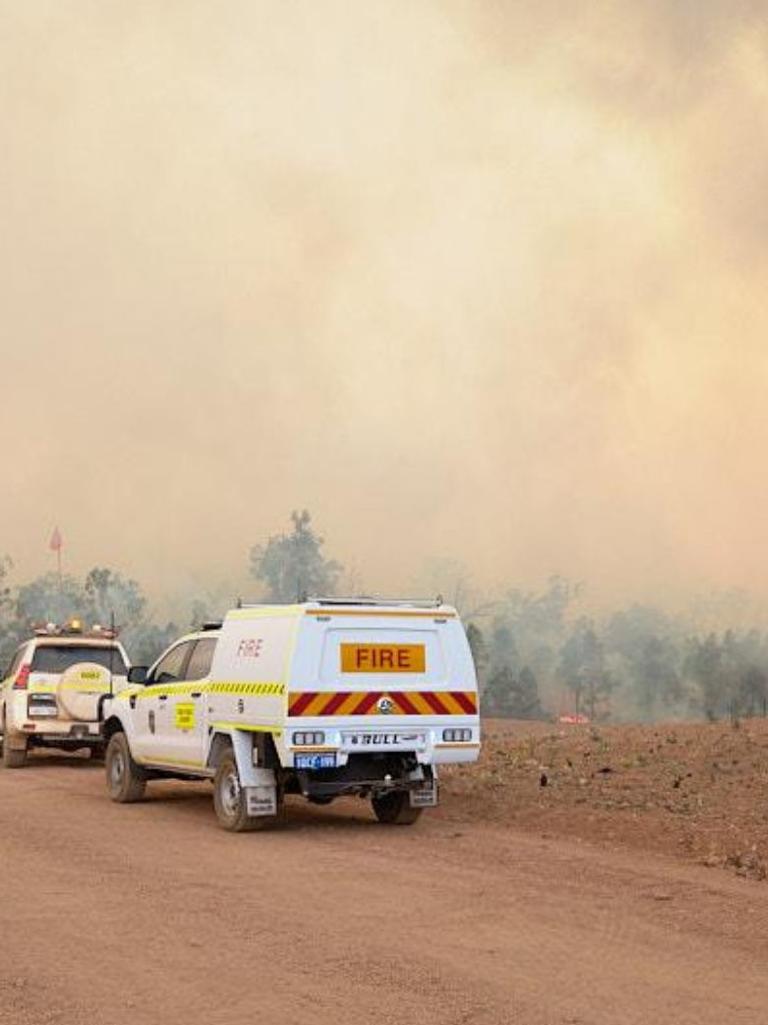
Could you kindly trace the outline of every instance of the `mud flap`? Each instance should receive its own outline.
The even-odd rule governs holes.
[[[436,779],[426,779],[416,788],[409,790],[409,798],[410,806],[415,808],[430,807],[434,807],[438,805],[438,785]]]
[[[262,768],[252,767],[248,784],[244,789],[246,800],[247,814],[254,817],[265,816],[273,816],[277,814],[277,783],[274,770]]]
[[[237,766],[241,786],[245,796],[247,815],[254,817],[277,815],[278,806],[277,781],[275,770],[253,765],[253,735],[245,731],[233,729],[227,732],[231,740]]]
[[[263,786],[250,786],[245,788],[247,814],[252,817],[273,816],[277,814],[277,789],[275,785],[265,785]]]

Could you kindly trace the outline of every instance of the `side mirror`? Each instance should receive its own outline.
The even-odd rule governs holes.
[[[136,684],[145,684],[149,667],[147,666],[133,666],[129,669],[128,676],[128,682]]]

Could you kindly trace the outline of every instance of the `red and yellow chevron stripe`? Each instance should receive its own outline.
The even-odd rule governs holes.
[[[477,694],[473,691],[413,691],[313,692],[308,691],[289,693],[288,717],[374,715],[473,715],[477,713]]]

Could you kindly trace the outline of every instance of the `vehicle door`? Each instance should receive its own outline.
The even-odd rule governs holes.
[[[185,640],[174,645],[150,668],[144,689],[131,698],[133,734],[131,744],[134,755],[141,760],[151,761],[161,764],[172,761],[174,728],[172,710],[175,684],[183,681],[187,663],[195,641]]]
[[[167,712],[172,729],[171,748],[177,765],[198,768],[203,765],[207,723],[207,708],[208,702],[207,685],[216,643],[216,637],[205,637],[193,642],[193,647],[184,672],[184,685],[179,687],[169,698]]]

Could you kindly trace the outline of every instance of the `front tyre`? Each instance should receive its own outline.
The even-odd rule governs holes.
[[[108,744],[105,761],[107,785],[110,798],[117,803],[133,803],[139,801],[144,797],[146,785],[146,776],[140,766],[133,760],[126,736],[122,731],[113,735]]]
[[[392,791],[386,793],[375,795],[371,798],[372,807],[378,821],[384,824],[410,825],[416,822],[420,816],[423,809],[419,807],[411,807],[408,791]]]
[[[281,793],[278,789],[277,799],[278,815],[250,816],[247,811],[247,803],[245,791],[241,784],[234,753],[230,752],[224,755],[217,768],[213,782],[214,790],[214,808],[220,826],[228,831],[237,832],[264,830],[277,824],[281,817]]]

